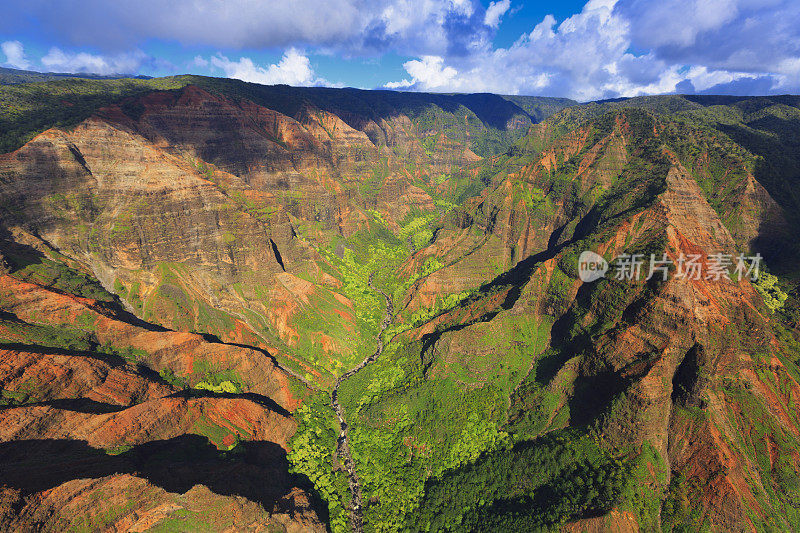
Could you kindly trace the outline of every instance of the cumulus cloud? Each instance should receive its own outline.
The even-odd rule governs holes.
[[[465,49],[488,38],[492,29],[484,24],[485,9],[478,0],[299,0],[276,0],[264,3],[247,0],[175,0],[169,3],[158,0],[58,0],[29,0],[9,3],[0,22],[0,33],[16,32],[33,17],[39,26],[55,39],[70,46],[89,46],[120,50],[141,46],[148,40],[159,39],[181,43],[186,46],[201,45],[223,49],[296,48],[330,48],[347,55],[378,53],[388,50],[410,54],[450,54],[454,42],[469,41],[458,45]],[[499,18],[500,7],[495,4],[494,11]]]
[[[221,54],[212,57],[210,61],[212,65],[220,69],[225,73],[226,77],[238,79],[249,82],[265,84],[283,84],[299,86],[318,85],[326,84],[324,80],[316,77],[309,58],[296,49],[292,48],[285,52],[280,61],[276,64],[269,65],[265,68],[257,65],[249,58],[243,57],[236,61],[231,60]],[[198,58],[194,58],[196,63]]]
[[[104,75],[136,73],[149,56],[138,50],[133,52],[117,54],[109,56],[91,54],[84,52],[72,52],[64,51],[57,47],[53,47],[41,60],[42,65],[50,71],[72,73],[91,73]]]
[[[548,15],[528,33],[523,35],[509,48],[492,49],[487,47],[480,52],[460,61],[454,60],[448,65],[442,57],[422,59],[405,63],[404,67],[411,76],[406,87],[422,90],[460,91],[479,91],[509,93],[533,93],[562,94],[582,99],[590,99],[602,97],[609,93],[622,90],[617,73],[622,66],[618,64],[627,54],[627,21],[613,14],[613,2],[592,0],[577,14],[558,24],[553,16]]]
[[[650,49],[659,57],[670,62],[705,66],[709,68],[758,73],[769,72],[786,75],[792,73],[784,69],[787,63],[800,57],[800,3],[795,0],[661,0],[656,3],[639,0],[622,0],[615,6],[615,13],[631,21],[631,42],[635,47]]]
[[[510,9],[510,0],[501,0],[496,2],[492,1],[489,5],[484,16],[484,24],[493,28],[497,28],[503,15]]]
[[[414,60],[404,63],[404,67],[408,73],[412,76],[413,80],[405,79],[399,82],[385,84],[389,88],[405,88],[414,86],[416,84],[423,86],[428,90],[451,87],[454,83],[458,72],[452,67],[444,66],[444,58],[435,56],[425,56],[418,60]]]
[[[153,39],[226,51],[211,58],[199,56],[185,64],[201,69],[215,68],[232,77],[265,83],[321,84],[303,50],[339,57],[367,56],[375,58],[390,52],[409,59],[403,64],[407,75],[385,83],[388,88],[415,90],[518,93],[566,96],[581,100],[670,92],[738,92],[749,90],[767,93],[800,91],[800,3],[796,0],[589,0],[580,12],[560,21],[550,14],[535,22],[511,45],[500,49],[492,45],[504,16],[513,9],[511,0],[491,0],[485,8],[479,0],[273,0],[269,6],[250,0],[176,0],[168,5],[158,0],[58,0],[13,0],[0,21],[0,34],[10,34],[32,19],[58,43],[95,46],[102,55],[68,53],[55,48],[41,61],[55,70],[110,72],[133,72],[138,64],[155,64],[138,53],[119,53]],[[275,65],[259,65],[247,56],[232,60],[233,49],[277,49],[290,51]],[[9,65],[26,65],[21,43],[3,44]]]
[[[30,65],[29,61],[25,58],[24,48],[21,42],[17,41],[7,41],[0,44],[0,48],[6,57],[6,61],[4,64],[10,67],[20,69],[27,69]]]
[[[567,96],[582,101],[612,97],[677,92],[710,92],[740,94],[748,89],[762,93],[800,91],[800,36],[781,46],[776,45],[774,54],[762,49],[756,34],[745,40],[739,39],[747,26],[763,30],[761,21],[740,20],[742,16],[771,6],[774,20],[781,11],[786,18],[794,8],[779,0],[666,0],[661,4],[647,3],[653,10],[641,8],[642,0],[590,0],[580,12],[560,22],[549,14],[508,48],[484,47],[468,57],[427,56],[403,64],[410,78],[386,84],[387,88],[435,91],[497,92]],[[800,31],[800,24],[782,32],[785,36]],[[738,33],[729,33],[731,27],[742,27]],[[800,15],[790,20],[800,21]]]

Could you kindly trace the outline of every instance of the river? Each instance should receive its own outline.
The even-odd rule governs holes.
[[[382,335],[393,319],[394,310],[391,298],[384,292],[374,287],[373,283],[374,273],[369,276],[369,287],[382,295],[386,302],[385,314],[376,341],[376,349],[374,353],[366,358],[360,363],[339,377],[336,381],[331,396],[331,403],[340,424],[340,432],[337,442],[337,455],[347,471],[349,488],[351,493],[350,522],[352,530],[357,533],[363,533],[363,515],[361,485],[352,457],[349,446],[349,427],[346,421],[345,412],[338,400],[338,393],[340,385],[347,379],[375,360],[382,354],[384,347]]]

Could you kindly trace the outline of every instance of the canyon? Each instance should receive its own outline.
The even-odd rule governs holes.
[[[0,271],[0,527],[5,530],[506,531],[510,530],[615,531],[791,531],[800,526],[800,314],[796,292],[800,201],[800,97],[658,96],[579,104],[565,99],[269,86],[195,76],[151,79],[59,80],[0,87]],[[578,256],[591,249],[611,262],[626,253],[670,259],[696,255],[706,268],[717,254],[763,258],[762,276],[604,278],[588,284],[578,276]]]

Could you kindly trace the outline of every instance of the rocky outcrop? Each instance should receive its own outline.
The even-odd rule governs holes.
[[[163,523],[197,523],[213,527],[270,527],[283,531],[324,531],[307,493],[294,485],[299,481],[288,475],[285,454],[287,439],[296,427],[291,419],[247,399],[169,397],[154,399],[117,412],[101,414],[44,405],[17,407],[0,411],[3,429],[0,435],[1,472],[4,488],[0,500],[5,509],[0,520],[8,528],[36,527],[51,532],[79,523],[90,523],[97,527],[116,527],[131,531],[145,530]],[[225,508],[224,516],[208,513],[207,508]],[[229,458],[217,449],[237,449]]]
[[[234,90],[222,83],[217,91],[194,86],[142,94],[101,109],[69,130],[49,129],[14,152],[0,156],[0,382],[3,407],[0,411],[0,528],[59,530],[72,528],[134,530],[157,528],[323,530],[306,478],[289,475],[286,454],[297,425],[291,413],[318,388],[334,385],[352,479],[360,479],[358,513],[369,524],[389,507],[411,513],[430,484],[492,456],[498,463],[513,438],[535,447],[544,434],[554,433],[550,468],[575,435],[599,464],[583,485],[603,489],[603,504],[572,509],[572,496],[562,498],[564,531],[651,530],[681,525],[723,530],[791,529],[797,492],[800,403],[795,347],[748,280],[717,277],[615,280],[615,265],[604,280],[583,284],[576,272],[577,256],[586,248],[608,257],[640,252],[645,275],[651,253],[675,262],[695,253],[706,269],[714,254],[781,250],[792,238],[792,220],[759,180],[758,161],[734,142],[690,120],[626,109],[603,115],[595,103],[538,126],[508,152],[482,162],[467,146],[477,131],[471,108],[455,105],[444,114],[393,101],[377,110],[367,94],[322,102],[317,91],[287,88]],[[470,512],[504,512],[518,500],[546,505],[547,490],[510,498],[504,505],[480,499]],[[319,411],[306,421],[310,445],[336,439]],[[338,504],[323,451],[309,448],[334,513]],[[625,496],[604,491],[623,469],[628,478]],[[380,325],[380,294],[392,300],[397,313]],[[527,122],[512,109],[496,120],[520,128]],[[374,473],[407,457],[397,478]],[[376,365],[356,365],[374,352],[376,334],[380,348]],[[492,97],[459,95],[458,101]]]
[[[55,400],[87,399],[100,404],[123,407],[166,396],[175,392],[174,388],[167,384],[158,382],[141,375],[134,366],[110,357],[105,361],[101,355],[93,356],[64,353],[60,350],[31,347],[37,352],[11,349],[0,349],[0,389],[24,396],[25,402],[47,402]]]
[[[751,531],[760,520],[788,527],[777,508],[793,497],[787,484],[775,489],[777,464],[784,464],[781,476],[800,473],[793,447],[798,431],[798,384],[781,361],[785,352],[773,335],[769,313],[748,279],[733,280],[708,274],[714,253],[734,257],[757,237],[757,228],[786,226],[785,214],[753,184],[744,162],[728,172],[741,180],[742,202],[712,206],[714,191],[700,187],[705,170],[685,166],[658,119],[631,111],[612,114],[610,132],[591,139],[586,128],[566,136],[522,166],[511,166],[497,177],[472,216],[490,234],[487,243],[517,244],[524,253],[505,264],[515,266],[483,288],[488,297],[474,298],[405,335],[405,343],[419,338],[428,380],[455,376],[466,390],[485,386],[498,364],[510,364],[515,372],[529,372],[530,387],[520,384],[511,401],[525,405],[509,415],[512,428],[522,418],[534,419],[538,432],[567,427],[594,427],[605,442],[618,450],[654,450],[656,459],[646,464],[650,474],[639,480],[652,497],[664,499],[670,490],[689,490],[696,520],[716,530]],[[585,248],[612,258],[623,253],[646,253],[639,281],[615,281],[613,264],[605,280],[589,284],[577,279],[577,256]],[[650,252],[674,262],[697,253],[704,271],[697,279],[672,275],[664,282],[646,282]],[[637,529],[651,518],[612,511],[608,516],[567,525],[564,530]],[[418,306],[429,305],[436,297],[438,279],[453,279],[459,263],[430,275],[417,289]],[[542,204],[524,206],[518,192],[534,188],[550,191]],[[753,437],[746,436],[752,427],[770,443],[764,452],[775,466],[764,468]],[[729,228],[724,221],[743,217],[764,222],[748,226],[750,234]],[[548,351],[543,351],[538,328],[552,320]],[[592,200],[607,190],[620,191],[600,205]],[[569,180],[561,198],[552,194],[565,174]],[[527,364],[500,354],[531,358]],[[486,263],[478,251],[473,253],[475,263]],[[647,170],[639,175],[632,164]],[[446,295],[452,284],[437,293]]]
[[[251,348],[206,341],[201,335],[169,331],[130,323],[99,302],[70,295],[60,294],[31,283],[22,282],[10,276],[0,277],[0,300],[5,311],[26,322],[36,322],[39,317],[45,316],[48,324],[72,327],[76,324],[84,324],[84,330],[91,335],[98,345],[111,347],[118,352],[138,354],[146,364],[157,371],[168,370],[194,384],[206,378],[207,371],[231,371],[240,377],[246,390],[269,397],[288,410],[293,410],[308,392],[304,385],[276,365],[274,358],[267,353]]]
[[[288,413],[303,397],[303,387],[277,367],[269,356],[255,350],[205,341],[201,336],[144,327],[130,323],[108,303],[59,293],[5,275],[1,280],[4,315],[0,333],[6,344],[0,352],[0,388],[5,406],[0,411],[0,480],[0,523],[4,529],[57,531],[72,527],[117,528],[132,531],[187,521],[211,528],[268,527],[283,531],[324,531],[305,481],[289,476],[286,452],[297,425]],[[221,396],[202,391],[184,391],[166,381],[150,368],[168,371],[167,377],[184,376],[190,385],[209,377],[201,368],[224,370],[242,377],[242,385],[255,393]],[[38,335],[73,335],[83,327],[83,335],[98,351],[79,351],[33,344],[57,342],[57,338]],[[208,512],[208,508],[226,508],[224,516]],[[117,354],[139,358],[140,364],[130,363]]]
[[[325,531],[325,527],[310,507],[308,496],[297,490],[290,491],[279,503],[282,509],[270,513],[261,506],[240,496],[216,494],[205,485],[196,485],[183,494],[166,490],[142,477],[130,474],[116,474],[101,478],[77,479],[65,482],[45,492],[26,498],[14,489],[5,489],[0,496],[0,509],[19,508],[18,514],[2,513],[0,524],[6,530],[25,530],[35,528],[44,531],[56,531],[85,526],[108,527],[118,531],[144,532],[157,527],[184,527],[188,524],[213,530],[245,530],[269,527],[276,531],[292,533]]]
[[[117,412],[99,414],[58,408],[48,405],[37,405],[8,408],[0,412],[3,427],[0,440],[4,442],[42,439],[84,441],[92,448],[109,448],[140,445],[155,440],[166,440],[198,432],[220,431],[210,436],[221,446],[226,442],[236,442],[240,439],[251,441],[269,440],[286,450],[288,437],[293,434],[295,426],[291,418],[268,409],[250,400],[240,399],[164,397],[141,403]]]
[[[303,332],[300,324],[325,323],[328,317],[283,292],[267,289],[291,275],[295,286],[309,273],[331,268],[314,248],[370,228],[368,210],[382,212],[394,225],[412,210],[435,211],[431,196],[412,182],[455,169],[477,159],[466,147],[442,136],[428,155],[407,116],[399,115],[377,121],[344,112],[345,118],[306,102],[296,107],[293,117],[244,99],[235,99],[190,86],[176,91],[153,92],[123,104],[107,106],[69,132],[52,128],[14,152],[0,156],[0,196],[5,205],[15,206],[1,213],[3,226],[12,234],[27,233],[45,249],[54,250],[80,265],[122,298],[129,310],[141,318],[171,329],[211,334],[227,342],[243,343],[266,349],[302,374],[319,375],[318,361],[340,358],[357,358],[356,351],[370,343],[348,319],[348,302],[341,305],[337,328],[354,332],[346,342],[323,343],[321,351],[310,354],[293,341],[296,335],[320,336],[322,331]],[[303,309],[313,315],[283,316],[286,308]],[[330,288],[316,281],[316,292],[330,295]]]

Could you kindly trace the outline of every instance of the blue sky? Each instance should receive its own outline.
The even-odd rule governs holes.
[[[800,2],[794,0],[606,0],[546,2],[524,2],[517,0],[186,0],[6,0],[0,22],[0,65],[42,71],[146,74],[153,76],[189,73],[237,78],[255,82],[454,92],[479,92],[563,96],[583,101],[610,97],[671,93],[765,94],[800,93]]]

